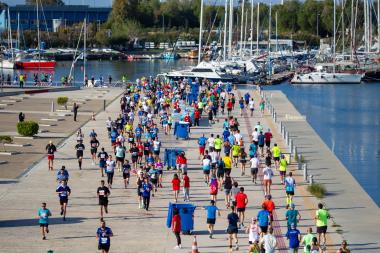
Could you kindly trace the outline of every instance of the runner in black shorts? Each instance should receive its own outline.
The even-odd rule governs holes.
[[[108,196],[111,194],[109,188],[105,186],[105,181],[103,180],[101,180],[101,185],[97,190],[97,195],[99,199],[100,210],[101,218],[103,218],[103,208],[106,214],[107,212],[108,214]]]
[[[81,139],[75,147],[76,151],[76,156],[78,160],[79,169],[81,170],[82,168],[82,163],[83,153],[85,149],[85,147],[83,143],[82,144],[82,140]]]
[[[123,176],[125,188],[127,188],[128,183],[129,185],[130,173],[131,167],[128,160],[125,160],[125,161],[123,165]]]
[[[98,148],[100,144],[98,140],[97,140],[95,136],[94,135],[91,139],[90,144],[91,150],[90,148],[92,159],[92,164],[95,165],[97,152],[97,148]]]

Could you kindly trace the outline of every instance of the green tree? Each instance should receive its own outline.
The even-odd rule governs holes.
[[[137,10],[138,4],[138,0],[114,0],[112,7],[112,10],[109,17],[109,26],[113,25],[116,23],[117,25],[121,25],[129,19],[131,19],[138,18],[138,14]]]

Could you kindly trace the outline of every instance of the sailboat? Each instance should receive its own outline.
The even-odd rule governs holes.
[[[316,65],[316,71],[304,74],[300,73],[296,73],[293,77],[291,81],[292,84],[357,84],[361,83],[364,74],[359,72],[354,73],[336,72],[336,61],[335,63],[336,57],[336,0],[334,0],[333,14],[334,18],[333,22],[334,26],[333,53],[333,63],[324,64],[320,64]]]
[[[11,59],[4,58],[4,54],[3,57],[3,58],[0,63],[0,67],[4,69],[12,69],[15,67],[14,60],[13,39],[12,41],[11,23],[10,20],[9,7],[8,10],[8,41],[10,41],[10,45],[11,55]]]
[[[46,58],[41,58],[40,51],[41,51],[40,40],[39,19],[39,0],[36,0],[37,23],[37,34],[38,44],[37,55],[27,55],[23,54],[19,56],[15,59],[15,66],[16,68],[27,69],[53,69],[57,63],[53,60],[45,59]]]

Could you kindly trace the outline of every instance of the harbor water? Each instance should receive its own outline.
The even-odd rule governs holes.
[[[380,207],[380,96],[380,83],[371,83],[356,85],[352,84],[344,85],[291,85],[287,82],[280,85],[266,87],[263,89],[274,89],[283,91],[301,114],[305,115],[310,124],[366,191]],[[179,69],[196,64],[196,61],[182,60],[175,61],[155,60],[148,60],[144,61],[88,61],[86,71],[89,79],[93,77],[98,80],[102,75],[106,83],[110,74],[114,80],[120,80],[123,75],[127,75],[129,80],[135,80],[143,76],[152,76],[175,69]],[[58,83],[62,76],[68,76],[71,68],[71,62],[57,62],[57,66],[54,72],[46,72]],[[79,85],[83,80],[83,67],[82,62],[78,62],[72,71],[76,81]],[[4,74],[17,74],[21,71],[4,70]],[[27,72],[28,80],[32,81],[33,72]]]

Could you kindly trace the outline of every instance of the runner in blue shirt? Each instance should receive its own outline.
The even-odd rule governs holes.
[[[135,136],[138,143],[141,139],[142,134],[143,130],[140,124],[138,124],[138,125],[135,129]]]
[[[270,213],[264,208],[266,208],[265,205],[262,205],[262,210],[259,211],[257,216],[258,224],[260,227],[261,233],[260,231],[261,236],[262,236],[267,233],[268,228],[270,219]]]
[[[207,139],[204,135],[204,134],[198,139],[199,151],[199,155],[200,157],[204,155],[205,148],[207,141]]]
[[[96,236],[98,240],[98,249],[103,253],[108,253],[110,248],[110,237],[114,236],[113,235],[111,228],[107,227],[106,226],[105,222],[102,218],[101,220],[101,227],[98,228],[96,234]]]
[[[152,190],[152,186],[149,182],[147,176],[146,178],[145,176],[144,181],[142,184],[142,189],[141,187],[142,192],[143,202],[145,210],[148,211],[150,202],[150,195]]]
[[[42,203],[42,206],[38,211],[39,224],[41,229],[42,237],[43,240],[46,240],[46,236],[45,233],[49,233],[48,225],[49,223],[49,216],[51,216],[52,215],[49,209],[46,208],[46,203]]]
[[[248,105],[249,103],[250,98],[250,94],[247,92],[244,96],[245,104]]]
[[[253,140],[252,141],[252,142],[249,147],[249,154],[250,158],[253,158],[255,155],[256,154],[257,148]]]
[[[265,137],[262,131],[260,131],[258,138],[258,145],[260,149],[261,156],[264,157],[264,151]]]
[[[71,190],[69,186],[67,185],[67,181],[62,181],[62,183],[57,187],[56,191],[59,197],[61,209],[61,213],[59,214],[63,215],[63,219],[65,222],[66,218],[66,212],[68,200],[68,196],[71,194]]]
[[[287,231],[286,236],[289,241],[289,248],[291,251],[292,252],[298,252],[298,250],[300,243],[301,238],[300,231],[297,229],[296,229],[294,224],[291,224],[291,228]]]
[[[216,220],[216,214],[217,212],[219,217],[221,215],[219,210],[215,205],[215,201],[213,200],[211,200],[209,206],[205,206],[204,208],[207,212],[207,221],[209,234],[209,238],[212,238],[214,229],[214,227]]]
[[[224,131],[223,132],[223,138],[224,142],[228,140],[228,138],[231,134],[227,127],[226,127]]]

